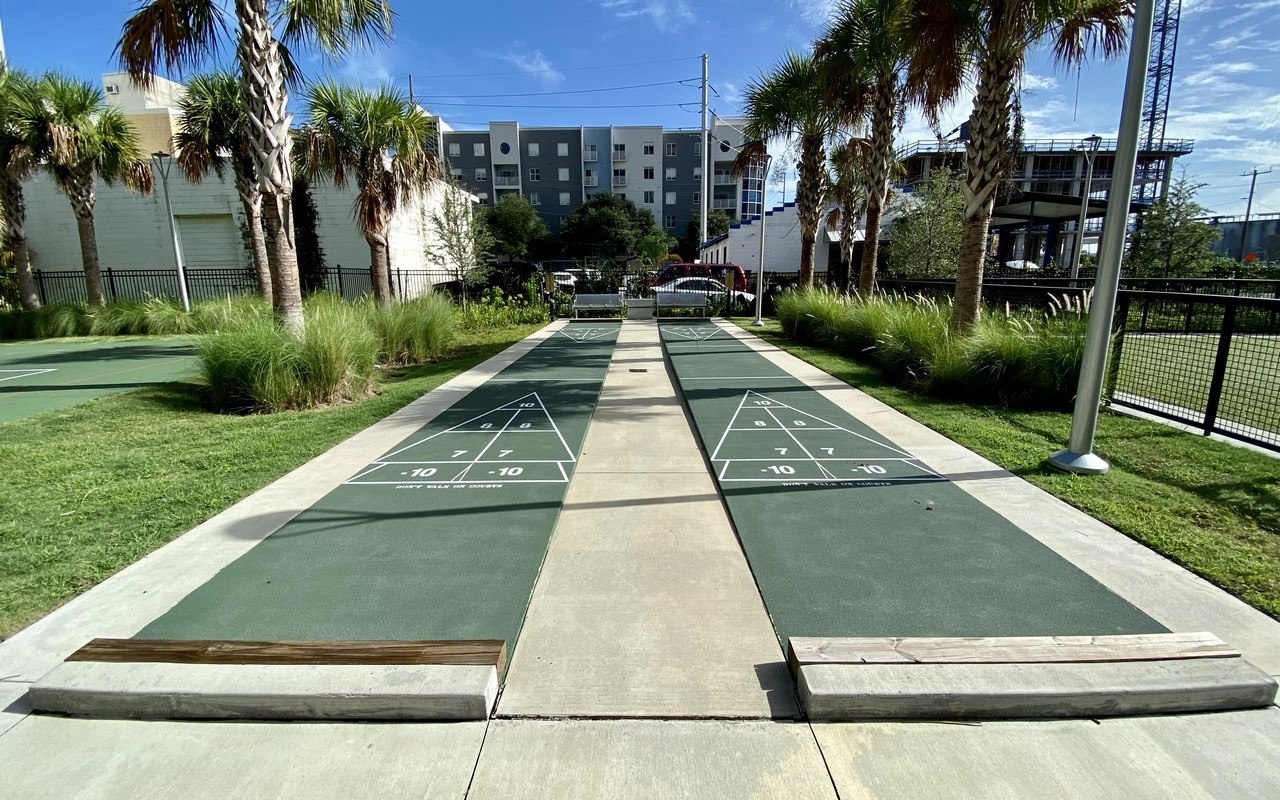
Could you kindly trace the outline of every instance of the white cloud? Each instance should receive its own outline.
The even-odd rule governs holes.
[[[798,11],[802,18],[811,25],[820,26],[825,26],[835,5],[835,0],[789,0],[789,5]]]
[[[545,87],[552,88],[560,85],[565,79],[565,75],[554,68],[551,62],[538,50],[534,50],[532,54],[512,52],[495,56],[512,64],[522,71],[536,77]],[[517,43],[517,48],[521,45]]]
[[[657,29],[664,32],[673,31],[679,26],[696,22],[696,18],[684,0],[595,0],[601,7],[613,13],[619,19],[631,19],[647,17]]]
[[[1022,89],[1027,92],[1046,91],[1057,89],[1059,85],[1057,78],[1053,76],[1043,76],[1025,72],[1022,76]]]

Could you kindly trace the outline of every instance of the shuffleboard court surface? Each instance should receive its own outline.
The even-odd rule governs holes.
[[[779,637],[911,637],[1135,634],[1165,632],[1165,628],[890,441],[713,324],[663,324],[662,340]]]
[[[571,325],[556,333],[372,463],[215,576],[138,634],[143,639],[332,640],[505,640],[512,649],[612,354],[619,324]]]
[[[81,342],[21,342],[0,344],[0,422],[6,422],[75,405],[109,395],[184,378],[193,374],[197,368],[194,348],[187,339],[154,339],[148,340]]]

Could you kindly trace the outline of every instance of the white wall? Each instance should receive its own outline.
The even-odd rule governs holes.
[[[663,166],[662,161],[663,149],[662,128],[658,126],[614,126],[611,133],[613,144],[625,144],[626,162],[610,162],[607,170],[601,169],[602,185],[606,176],[611,182],[614,168],[625,168],[627,183],[625,187],[613,188],[614,194],[623,194],[640,208],[649,209],[660,227],[663,222]],[[654,154],[644,155],[643,147],[646,142],[654,144]],[[653,169],[654,178],[647,180],[643,177],[645,167]],[[644,191],[653,192],[653,203],[644,203]],[[612,151],[608,156],[612,160]]]
[[[794,204],[785,204],[765,213],[765,271],[787,272],[798,271],[801,257],[802,238]],[[757,219],[745,223],[732,225],[726,238],[715,243],[702,251],[701,260],[708,263],[737,263],[749,272],[756,270],[759,263],[759,238],[760,224]],[[824,210],[817,234],[814,251],[814,270],[820,272],[827,271],[829,256],[825,223],[826,210]]]

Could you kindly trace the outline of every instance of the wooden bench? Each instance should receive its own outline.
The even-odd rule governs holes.
[[[673,310],[678,309],[699,309],[705,317],[706,310],[707,295],[695,292],[656,292],[656,316],[660,317],[663,309]]]
[[[581,311],[607,311],[611,313],[617,313],[620,317],[625,311],[623,299],[620,294],[575,294],[573,303],[575,319],[579,317]]]

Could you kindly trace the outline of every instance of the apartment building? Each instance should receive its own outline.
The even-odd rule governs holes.
[[[593,195],[606,191],[627,197],[639,207],[650,210],[659,226],[676,238],[682,235],[700,207],[704,158],[698,129],[665,130],[659,126],[522,127],[516,122],[490,122],[487,131],[453,131],[442,125],[443,149],[452,174],[484,204],[499,202],[503,193],[518,192],[534,206],[552,231],[557,233],[564,218]],[[735,178],[731,173],[732,162],[744,140],[738,120],[718,121],[711,131],[712,194],[709,206],[725,210],[733,221],[760,213],[760,182],[758,174]]]
[[[183,85],[154,75],[149,86],[144,87],[132,82],[126,72],[102,74],[101,81],[104,96],[107,103],[120,111],[134,128],[138,135],[140,147],[144,153],[169,152],[173,151],[173,136],[177,130],[178,106],[187,91]]]

